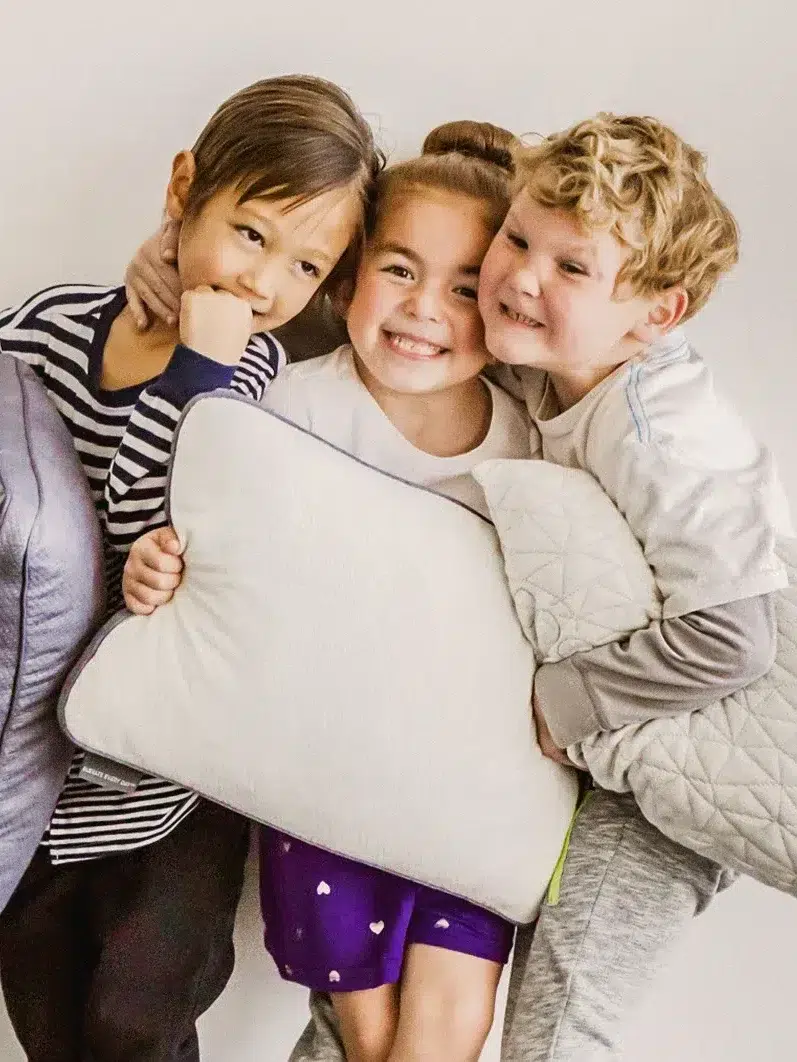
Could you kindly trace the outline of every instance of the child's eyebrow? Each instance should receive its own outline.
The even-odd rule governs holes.
[[[376,253],[393,253],[407,258],[417,265],[422,263],[421,257],[413,250],[401,244],[391,241],[378,243],[375,248]]]
[[[592,261],[597,261],[597,251],[594,245],[589,242],[574,241],[564,245],[563,249],[563,253],[589,257]]]
[[[242,213],[253,219],[266,228],[273,229],[274,227],[272,220],[265,214],[258,210],[256,204],[258,200],[248,200],[237,205],[237,209]]]
[[[306,258],[321,262],[325,266],[329,267],[333,264],[333,260],[327,252],[319,248],[305,247],[297,251],[297,256],[305,256]]]
[[[274,233],[279,231],[270,218],[262,214],[255,208],[250,206],[246,202],[239,205],[240,210],[267,232]],[[316,260],[326,267],[332,267],[333,259],[325,250],[307,245],[298,250],[297,254],[306,258]]]
[[[397,254],[403,257],[407,258],[417,266],[423,265],[423,261],[420,255],[411,249],[401,244],[391,241],[377,244],[374,249],[377,254],[387,253]],[[468,264],[457,266],[456,273],[463,274],[469,276],[478,276],[480,272],[480,265]]]

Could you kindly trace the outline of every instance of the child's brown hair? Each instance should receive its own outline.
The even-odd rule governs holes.
[[[456,121],[441,125],[430,132],[425,139],[420,156],[389,166],[376,180],[373,202],[368,223],[368,233],[372,233],[387,202],[403,189],[428,188],[466,195],[482,202],[487,209],[490,222],[497,233],[511,202],[512,180],[515,171],[512,151],[519,143],[510,131],[486,122]]]
[[[328,80],[306,75],[288,75],[261,80],[233,95],[215,111],[192,148],[196,170],[186,205],[187,216],[196,215],[220,190],[234,186],[239,192],[239,203],[259,197],[266,200],[293,200],[296,206],[333,189],[351,189],[360,197],[363,219],[353,242],[326,282],[332,286],[355,268],[362,245],[365,219],[375,178],[382,171],[386,157],[376,145],[372,130],[346,92]]]
[[[706,157],[681,139],[672,129],[652,118],[601,113],[517,152],[518,184],[541,204],[574,213],[586,231],[608,230],[629,248],[629,254],[617,278],[617,286],[626,281],[636,295],[650,296],[674,287],[682,287],[689,300],[684,320],[693,315],[707,302],[718,281],[738,260],[739,233],[734,217],[714,191],[706,176]]]

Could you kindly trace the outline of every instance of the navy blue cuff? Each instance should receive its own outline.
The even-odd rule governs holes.
[[[219,363],[182,344],[178,344],[175,348],[168,364],[160,378],[148,388],[150,393],[165,398],[181,409],[194,396],[215,390],[229,388],[237,366]]]

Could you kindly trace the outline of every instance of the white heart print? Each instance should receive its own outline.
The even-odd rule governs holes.
[[[340,975],[338,971],[332,970],[328,975],[330,983],[340,983]]]
[[[283,841],[282,844],[283,849],[285,853],[286,853],[290,852],[291,848],[291,842],[289,841]]]
[[[369,928],[372,933],[376,935],[380,935],[383,931],[385,926],[384,921],[380,921],[370,923]]]
[[[449,929],[450,923],[446,919],[442,918],[435,923],[435,928],[444,929]]]
[[[319,896],[326,895],[330,895],[331,890],[329,885],[323,880],[318,884],[316,891]]]

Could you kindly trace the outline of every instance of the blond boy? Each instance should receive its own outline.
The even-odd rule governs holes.
[[[787,507],[770,458],[715,389],[710,371],[675,327],[703,307],[721,276],[738,260],[736,221],[708,184],[704,157],[655,119],[601,114],[524,151],[519,161],[520,190],[481,268],[479,294],[488,348],[520,385],[541,438],[543,458],[593,473],[625,517],[645,551],[662,593],[664,619],[623,641],[539,669],[535,682],[534,708],[541,748],[550,757],[567,761],[566,750],[594,733],[705,705],[748,684],[769,669],[776,646],[771,594],[787,583],[774,551],[775,533],[788,530]],[[543,909],[536,931],[521,934],[516,951],[503,1049],[504,1062],[577,1062],[606,1057],[619,1046],[624,1018],[680,931],[731,878],[722,868],[666,839],[643,818],[632,797],[591,788],[574,825],[560,883]]]

